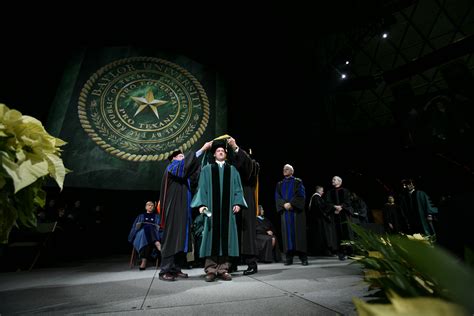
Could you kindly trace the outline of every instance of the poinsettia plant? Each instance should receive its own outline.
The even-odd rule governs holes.
[[[379,296],[383,298],[385,296],[390,304],[374,304],[357,299],[353,300],[357,308],[358,315],[467,315],[474,313],[474,302],[473,298],[474,288],[474,269],[469,265],[464,263],[444,249],[433,244],[433,238],[419,234],[409,235],[379,235],[350,222],[351,227],[358,236],[353,244],[359,255],[352,257],[364,267],[364,280],[369,283],[372,289],[380,289]]]
[[[7,243],[9,234],[14,225],[21,224],[27,227],[36,227],[36,209],[45,205],[45,192],[41,189],[47,175],[53,178],[62,190],[67,170],[64,166],[61,156],[61,146],[67,144],[60,139],[52,136],[47,132],[40,121],[30,116],[22,115],[19,111],[9,108],[4,104],[0,104],[0,243]]]

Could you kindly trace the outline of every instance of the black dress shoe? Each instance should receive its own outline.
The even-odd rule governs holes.
[[[292,265],[293,263],[293,261],[291,260],[286,260],[284,263],[284,265]]]
[[[343,261],[346,260],[346,256],[343,254],[339,254],[338,256],[339,260]]]
[[[139,267],[139,270],[142,271],[146,269],[146,267]]]
[[[170,273],[164,273],[166,274],[159,275],[159,279],[165,281],[174,281],[177,279]]]
[[[258,272],[258,268],[256,267],[251,267],[247,268],[245,271],[244,269],[243,275],[250,275],[254,274]]]
[[[190,277],[187,275],[189,274],[183,273],[181,270],[180,272],[174,273],[172,274],[177,278],[186,278]]]
[[[308,261],[307,260],[303,260],[302,263],[303,266],[307,266],[308,265]]]

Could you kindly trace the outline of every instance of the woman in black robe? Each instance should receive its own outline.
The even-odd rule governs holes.
[[[264,262],[277,262],[281,261],[281,254],[278,245],[277,239],[274,233],[274,228],[271,222],[264,216],[264,212],[263,207],[259,204],[259,216],[257,217],[256,228],[256,241],[259,261]]]

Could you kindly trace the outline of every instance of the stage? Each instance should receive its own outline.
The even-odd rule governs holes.
[[[183,271],[189,274],[189,278],[171,282],[158,280],[158,270],[151,266],[144,271],[139,271],[137,267],[131,270],[128,264],[129,260],[126,256],[113,257],[78,262],[65,267],[35,269],[30,272],[9,272],[0,274],[0,315],[31,314],[62,315],[67,314],[102,314],[125,315],[136,314],[157,315],[212,315],[216,314],[273,315],[289,314],[300,315],[355,315],[355,310],[351,300],[354,297],[366,298],[369,294],[368,287],[362,280],[362,273],[359,264],[351,264],[352,260],[340,261],[335,257],[309,257],[309,266],[302,266],[297,258],[292,266],[285,266],[281,263],[259,264],[259,273],[249,276],[243,276],[242,271],[247,267],[239,265],[239,271],[232,274],[233,281],[204,282],[203,269],[197,268]]]

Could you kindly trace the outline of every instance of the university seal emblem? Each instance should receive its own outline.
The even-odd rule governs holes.
[[[82,127],[95,143],[109,153],[124,160],[137,161],[158,161],[166,159],[176,149],[187,150],[200,138],[208,125],[210,109],[207,95],[198,80],[183,68],[166,60],[149,57],[135,57],[118,60],[103,67],[93,74],[84,85],[79,96],[78,113]]]

